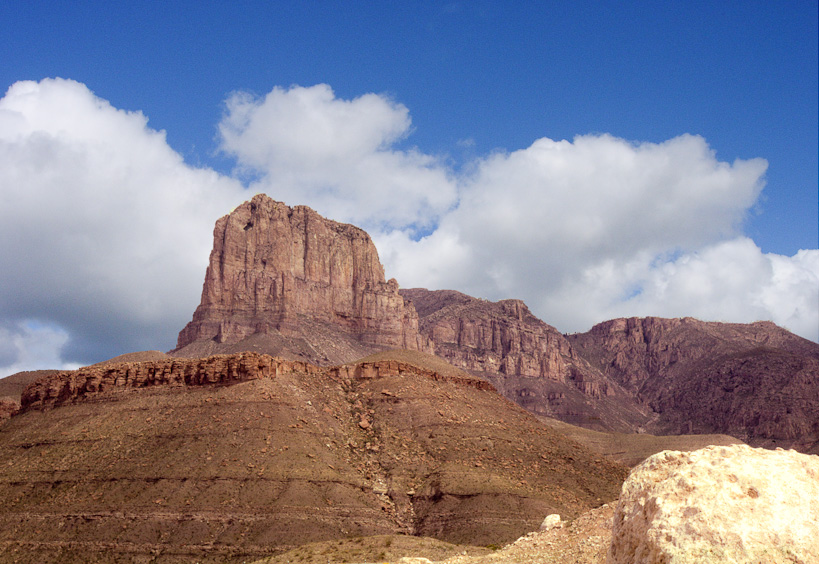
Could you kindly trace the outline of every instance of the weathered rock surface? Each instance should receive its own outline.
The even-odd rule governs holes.
[[[567,339],[558,331],[533,315],[521,300],[487,301],[449,290],[433,291],[417,288],[400,290],[401,295],[411,300],[419,313],[421,333],[433,342],[436,354],[456,366],[487,378],[506,396],[534,413],[593,428],[632,431],[647,419],[648,411],[634,400],[633,395],[605,376],[577,354]]]
[[[58,373],[60,370],[40,370],[36,371],[25,371],[10,375],[4,378],[0,379],[0,397],[6,397],[19,403],[20,398],[23,391],[27,385],[45,376]]]
[[[706,322],[693,319],[649,318],[612,319],[596,326],[586,333],[567,336],[577,353],[610,379],[620,384],[656,413],[655,420],[646,423],[647,430],[660,434],[721,433],[732,435],[754,446],[780,446],[819,454],[819,345],[801,338],[769,322],[738,324]]]
[[[18,402],[10,398],[6,397],[0,397],[0,426],[7,420],[15,413],[16,413],[20,406]]]
[[[611,544],[607,562],[611,564],[758,563],[814,563],[819,561],[819,457],[781,450],[772,451],[739,445],[706,448],[688,453],[667,451],[654,455],[633,470],[624,485],[614,518]]]
[[[522,409],[501,397],[486,383],[418,351],[399,351],[395,357],[385,351],[368,360],[326,368],[252,353],[203,359],[173,359],[88,367],[34,383],[25,391],[26,408],[0,427],[0,561],[43,564],[61,562],[244,562],[310,542],[368,535],[411,534],[479,545],[506,543],[539,526],[546,515],[557,513],[568,519],[616,497],[626,470],[546,427]]]
[[[6,421],[16,412],[20,409],[21,394],[27,385],[36,380],[45,376],[60,372],[56,370],[41,370],[39,371],[27,371],[16,373],[0,379],[0,426]]]
[[[70,371],[58,371],[43,377],[27,386],[22,395],[20,409],[24,411],[31,409],[48,409],[93,398],[98,394],[143,388],[164,386],[172,388],[213,385],[225,385],[265,378],[274,378],[284,373],[321,374],[331,378],[357,379],[382,378],[410,372],[436,381],[448,381],[481,390],[495,391],[490,383],[467,375],[444,374],[396,360],[364,361],[346,365],[324,368],[301,361],[292,361],[251,352],[229,355],[215,355],[201,359],[172,358],[154,361],[130,362],[115,364],[102,363]]]
[[[422,315],[421,330],[436,344],[436,352],[455,366],[474,371],[515,376],[542,377],[565,383],[570,380],[575,357],[574,352],[562,334],[533,315],[521,300],[485,301],[452,291],[432,291],[417,289],[400,290],[401,295],[410,299]],[[588,381],[577,384],[589,394],[599,397],[609,392],[605,381]]]
[[[48,375],[28,385],[21,395],[21,410],[51,408],[92,398],[97,394],[157,386],[180,387],[236,383],[261,378],[272,378],[284,372],[322,372],[320,368],[305,362],[291,361],[250,352],[233,355],[216,355],[201,359],[170,359],[166,360],[95,365],[76,370],[59,372]]]
[[[367,233],[354,226],[327,220],[306,206],[289,207],[260,193],[217,222],[214,231],[214,244],[205,278],[201,302],[191,321],[180,333],[175,354],[181,356],[202,356],[216,352],[232,352],[230,347],[254,336],[269,335],[269,340],[258,339],[247,348],[261,352],[293,352],[314,363],[329,364],[350,361],[380,347],[430,350],[428,342],[419,335],[417,313],[399,294],[396,280],[386,281],[376,249]]]

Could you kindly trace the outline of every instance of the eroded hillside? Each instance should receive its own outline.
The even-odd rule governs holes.
[[[0,428],[0,537],[5,561],[36,562],[78,561],[131,562],[152,554],[155,562],[174,562],[192,558],[210,562],[229,562],[272,554],[307,542],[374,534],[407,533],[472,544],[503,544],[538,526],[547,513],[572,516],[616,498],[626,470],[551,430],[482,382],[463,373],[438,371],[401,360],[381,359],[327,369],[250,354],[195,361],[225,368],[190,372],[209,376],[186,379],[184,359],[92,367],[50,379],[27,390],[26,410]],[[156,376],[126,380],[128,372]]]

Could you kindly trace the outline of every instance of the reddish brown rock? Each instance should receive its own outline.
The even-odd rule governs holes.
[[[0,429],[0,539],[0,562],[78,562],[235,563],[255,561],[309,542],[389,534],[428,536],[471,545],[504,544],[539,526],[545,515],[556,513],[568,519],[616,497],[627,470],[543,425],[522,409],[498,395],[489,384],[418,351],[383,351],[364,361],[326,368],[249,353],[205,359],[166,359],[83,368],[35,383],[25,392],[28,408],[10,418]]]
[[[71,403],[106,392],[160,386],[175,387],[228,384],[263,378],[271,378],[283,372],[294,372],[317,373],[323,370],[306,362],[291,361],[253,353],[242,353],[231,355],[219,355],[198,359],[184,359],[172,358],[164,360],[95,365],[72,371],[66,371],[48,375],[28,385],[22,393],[20,410],[51,408]]]
[[[409,298],[422,314],[421,330],[435,343],[437,354],[456,366],[474,371],[516,376],[542,377],[565,383],[571,376],[571,370],[576,359],[566,339],[555,329],[534,316],[521,300],[485,301],[452,291],[430,291],[422,289],[400,290],[401,295]],[[605,383],[601,382],[599,393],[606,393]]]
[[[417,313],[398,293],[396,280],[386,281],[376,249],[367,233],[354,226],[327,220],[306,206],[289,207],[260,193],[218,221],[214,230],[214,244],[205,278],[201,302],[191,321],[180,333],[175,354],[183,356],[199,356],[203,353],[226,352],[231,349],[219,345],[233,345],[254,336],[268,335],[277,340],[278,346],[315,362],[326,364],[348,361],[379,348],[399,348],[430,350],[428,342],[419,335]]]
[[[483,391],[495,391],[488,382],[461,374],[448,374],[395,360],[362,361],[334,367],[324,368],[302,361],[292,361],[251,352],[229,355],[216,355],[199,359],[172,358],[150,361],[97,364],[72,371],[55,371],[28,385],[23,392],[20,405],[9,401],[9,416],[17,410],[52,408],[81,401],[105,393],[152,387],[182,387],[235,384],[252,380],[277,377],[285,373],[325,375],[333,381],[372,379],[410,374],[436,381],[444,381]],[[0,399],[0,414],[6,404]]]
[[[0,397],[0,426],[15,413],[17,412],[20,406],[14,399],[6,397]]]
[[[575,353],[570,343],[561,333],[532,314],[524,302],[518,300],[486,301],[450,290],[432,291],[421,289],[400,290],[401,295],[411,300],[419,313],[421,332],[433,342],[437,354],[456,366],[489,379],[503,394],[534,413],[558,418],[568,422],[600,429],[632,431],[647,418],[646,410],[637,404],[632,395],[610,380]]]
[[[703,433],[726,433],[755,446],[779,446],[819,453],[819,346],[768,322],[741,324],[705,322],[690,318],[666,319],[649,317],[611,320],[595,326],[588,332],[567,337],[578,354],[651,407],[656,415],[648,431],[664,434]]]

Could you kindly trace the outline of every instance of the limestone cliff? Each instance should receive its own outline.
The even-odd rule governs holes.
[[[640,426],[647,416],[646,410],[637,404],[625,390],[577,355],[568,340],[554,328],[533,315],[523,301],[512,299],[493,302],[476,298],[451,290],[432,291],[418,288],[399,291],[403,296],[412,300],[421,317],[421,332],[433,342],[436,354],[458,367],[486,377],[506,396],[532,412],[592,428],[631,431]]]
[[[565,383],[570,377],[574,354],[565,338],[557,330],[535,317],[522,301],[512,299],[495,302],[474,298],[452,291],[430,291],[422,289],[401,290],[402,295],[412,300],[423,313],[422,330],[435,343],[437,353],[455,365],[469,370],[515,376],[542,377]],[[589,386],[590,394],[599,396],[607,393],[606,382],[595,382],[596,386]]]
[[[201,302],[189,324],[180,332],[175,354],[188,356],[234,351],[222,345],[234,345],[254,336],[267,335],[279,340],[279,346],[314,362],[324,364],[348,361],[373,348],[400,348],[430,350],[428,342],[419,335],[417,313],[399,294],[396,280],[386,281],[376,249],[367,233],[351,225],[330,221],[306,206],[289,207],[260,194],[217,221],[214,231],[214,244],[204,283]],[[281,350],[263,350],[277,355]]]

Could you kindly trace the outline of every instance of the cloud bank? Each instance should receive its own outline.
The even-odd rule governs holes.
[[[187,165],[141,113],[118,110],[76,81],[53,79],[14,84],[0,101],[0,289],[0,376],[24,369],[92,362],[134,350],[169,349],[197,306],[215,220],[258,191],[291,205],[307,204],[329,218],[361,225],[373,235],[389,276],[395,276],[404,287],[451,288],[488,299],[523,298],[538,316],[563,331],[581,331],[604,319],[626,315],[692,316],[704,319],[742,322],[769,319],[811,340],[819,340],[819,249],[804,250],[791,257],[767,254],[743,234],[743,221],[763,191],[767,163],[761,159],[721,162],[703,138],[687,134],[659,143],[635,143],[606,134],[579,136],[570,141],[541,138],[518,152],[496,151],[454,170],[445,156],[429,155],[408,144],[413,130],[408,109],[385,95],[367,94],[351,100],[338,99],[329,86],[276,88],[261,98],[238,92],[228,97],[218,129],[220,150],[237,161],[231,176]]]
[[[127,351],[173,347],[177,331],[187,322],[198,302],[215,220],[247,197],[240,183],[209,170],[189,167],[166,143],[164,133],[149,129],[145,115],[116,109],[77,82],[59,79],[15,83],[0,101],[0,286],[0,329],[4,343],[16,343],[2,355],[6,362],[0,371],[53,366],[55,356],[68,364],[93,362]],[[39,355],[42,367],[31,353],[31,343],[51,343],[52,353]]]

